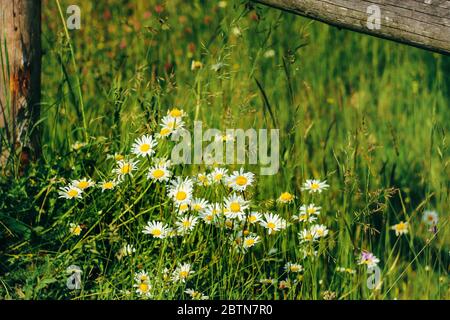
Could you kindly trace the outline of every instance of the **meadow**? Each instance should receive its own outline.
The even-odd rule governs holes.
[[[42,158],[22,172],[15,161],[10,161],[0,176],[0,299],[436,299],[449,299],[449,265],[450,155],[447,136],[450,128],[450,57],[338,29],[294,15],[244,1],[118,0],[81,2],[81,30],[68,30],[66,25],[68,1],[43,0],[43,53],[41,122]],[[211,128],[280,129],[280,166],[277,175],[259,175],[259,165],[175,165],[168,162],[174,143],[169,138],[183,130],[192,130],[196,120]],[[67,278],[79,275],[79,288],[68,288]]]

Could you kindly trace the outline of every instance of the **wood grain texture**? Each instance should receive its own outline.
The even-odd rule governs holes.
[[[450,0],[372,0],[368,1],[362,0],[251,0],[253,1],[274,7],[307,17],[335,26],[383,38],[444,54],[450,55]],[[378,6],[381,14],[380,29],[370,29],[367,24],[369,16],[368,7],[374,5]]]
[[[16,150],[20,151],[20,157],[27,161],[31,154],[35,155],[39,153],[39,141],[38,131],[33,128],[39,116],[41,64],[41,0],[0,0],[0,38],[2,58],[0,72],[0,127],[6,134],[10,150],[6,149],[5,145],[2,140],[3,148],[2,152],[3,160],[10,154],[14,154]]]

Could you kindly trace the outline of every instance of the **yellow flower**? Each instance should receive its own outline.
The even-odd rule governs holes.
[[[403,234],[407,234],[408,232],[408,222],[406,222],[400,221],[399,223],[391,227],[391,229],[395,231],[396,236],[399,236]]]
[[[284,203],[289,203],[293,201],[294,199],[294,195],[293,195],[288,192],[283,192],[278,199],[279,202]]]

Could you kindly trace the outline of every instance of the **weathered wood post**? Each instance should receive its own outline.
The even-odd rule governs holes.
[[[411,45],[444,54],[450,54],[450,0],[322,0],[251,0],[323,22],[335,26]]]
[[[0,166],[4,166],[10,156],[20,155],[20,163],[24,167],[31,157],[36,157],[40,154],[38,130],[34,126],[39,116],[41,64],[41,0],[0,0],[0,44],[1,48],[0,75],[0,129],[4,132],[3,136],[7,141],[0,141]]]

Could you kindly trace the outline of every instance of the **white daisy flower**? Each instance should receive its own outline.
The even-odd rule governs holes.
[[[161,126],[163,127],[157,136],[159,138],[164,138],[169,136],[172,134],[178,134],[184,128],[185,124],[183,120],[176,118],[172,117],[168,115],[168,116],[163,117]]]
[[[310,205],[302,205],[300,208],[300,214],[313,215],[319,215],[320,213],[321,207],[318,207],[313,204],[308,204]]]
[[[313,215],[310,215],[306,213],[299,213],[298,215],[294,215],[293,218],[295,220],[297,220],[301,222],[309,222],[309,223],[313,222],[317,220],[317,216]]]
[[[286,228],[287,224],[286,221],[276,214],[269,213],[265,213],[264,216],[264,220],[260,222],[260,225],[268,230],[269,235],[276,232]]]
[[[302,190],[306,190],[310,192],[311,193],[316,193],[316,192],[320,193],[324,190],[326,190],[329,186],[330,185],[326,184],[326,181],[322,181],[313,179],[308,179],[304,184]]]
[[[302,265],[295,263],[287,262],[284,267],[284,270],[289,273],[297,273],[303,271],[303,269],[304,269]]]
[[[143,282],[142,283],[138,283],[134,284],[134,286],[136,289],[136,293],[142,296],[149,297],[151,296],[150,289],[151,291],[151,286],[149,283]]]
[[[136,273],[134,278],[136,283],[133,285],[136,289],[136,293],[143,296],[147,296],[148,297],[152,295],[150,293],[151,287],[148,274],[144,271],[140,271],[142,272]]]
[[[144,282],[149,282],[150,280],[148,273],[143,270],[137,273],[135,273],[134,280],[139,283]]]
[[[245,191],[248,186],[251,186],[254,180],[254,174],[250,172],[244,172],[243,168],[242,168],[238,171],[234,171],[227,179],[227,185],[236,191]]]
[[[154,166],[150,168],[148,173],[147,176],[150,179],[155,181],[164,182],[169,180],[171,176],[171,172],[164,166]]]
[[[316,224],[311,227],[311,231],[319,238],[324,237],[328,235],[329,231],[325,225],[317,224]]]
[[[109,181],[104,181],[100,183],[100,188],[101,186],[102,192],[103,192],[107,190],[112,190],[116,186],[116,182],[111,180]]]
[[[408,232],[408,222],[406,222],[400,221],[398,224],[391,226],[391,229],[395,231],[395,235],[398,236],[409,233]]]
[[[134,171],[136,170],[138,161],[134,161],[120,160],[117,163],[117,167],[114,171],[117,175],[119,180],[123,180],[126,176],[132,176]]]
[[[317,241],[319,237],[318,236],[312,228],[308,228],[310,229],[303,229],[298,235],[301,243],[306,242],[312,242]]]
[[[168,189],[168,194],[176,204],[178,204],[185,203],[190,201],[192,196],[193,184],[192,180],[188,178],[182,179],[181,177],[177,177],[177,179],[172,181],[171,180],[171,184]]]
[[[249,216],[248,217],[248,221],[250,224],[254,224],[259,223],[262,221],[262,217],[261,213],[257,212],[251,212]]]
[[[72,186],[67,186],[65,187],[61,187],[58,192],[59,196],[59,198],[71,199],[76,198],[81,198],[82,190],[76,187]]]
[[[69,225],[69,231],[72,235],[79,236],[81,234],[82,230],[81,226],[77,224],[71,223]]]
[[[178,214],[182,214],[188,211],[189,211],[190,205],[190,201],[182,203],[181,203],[177,206],[177,210],[176,208]]]
[[[167,233],[167,228],[162,222],[156,221],[149,221],[142,232],[145,234],[149,234],[156,238],[162,239],[166,237]]]
[[[186,281],[190,275],[191,276],[194,272],[191,268],[191,265],[188,263],[181,264],[178,265],[178,266],[174,271],[172,275],[172,279],[174,282],[178,282],[178,281],[182,282],[186,282]]]
[[[247,249],[252,247],[259,242],[260,242],[260,237],[258,236],[249,235],[244,238],[243,245],[244,249]]]
[[[84,178],[80,180],[73,180],[71,184],[72,186],[84,191],[85,190],[92,186],[96,185],[95,184],[91,179]]]
[[[197,217],[186,215],[188,216],[180,217],[175,223],[178,228],[177,227],[178,232],[183,233],[181,234],[187,233],[193,230],[195,226],[198,222],[198,218]]]
[[[208,300],[209,298],[209,297],[198,291],[196,291],[192,289],[186,289],[184,292],[190,296],[193,300]]]
[[[435,226],[438,224],[439,218],[438,214],[436,211],[426,210],[423,214],[422,221],[426,224],[430,226]]]
[[[216,203],[212,204],[208,204],[205,209],[201,214],[201,218],[205,223],[210,224],[213,222],[216,222],[217,218],[223,211],[220,204]]]
[[[233,219],[237,218],[241,221],[245,215],[244,209],[245,211],[249,206],[249,201],[244,200],[243,197],[233,194],[227,198],[225,199],[224,208],[224,215],[228,218]]]
[[[153,158],[153,163],[155,166],[162,167],[170,168],[172,166],[172,162],[165,157],[161,158]]]
[[[223,168],[214,168],[214,169],[209,175],[210,181],[213,183],[219,184],[227,180],[227,169]]]
[[[155,153],[155,148],[157,144],[157,143],[153,138],[151,135],[145,135],[141,137],[136,139],[132,147],[132,153],[142,157],[151,156]]]
[[[205,211],[209,203],[206,199],[196,198],[190,202],[190,204],[191,210],[198,213],[201,213]]]
[[[206,186],[210,185],[210,180],[208,175],[203,173],[198,173],[196,179],[197,185],[202,186]]]

